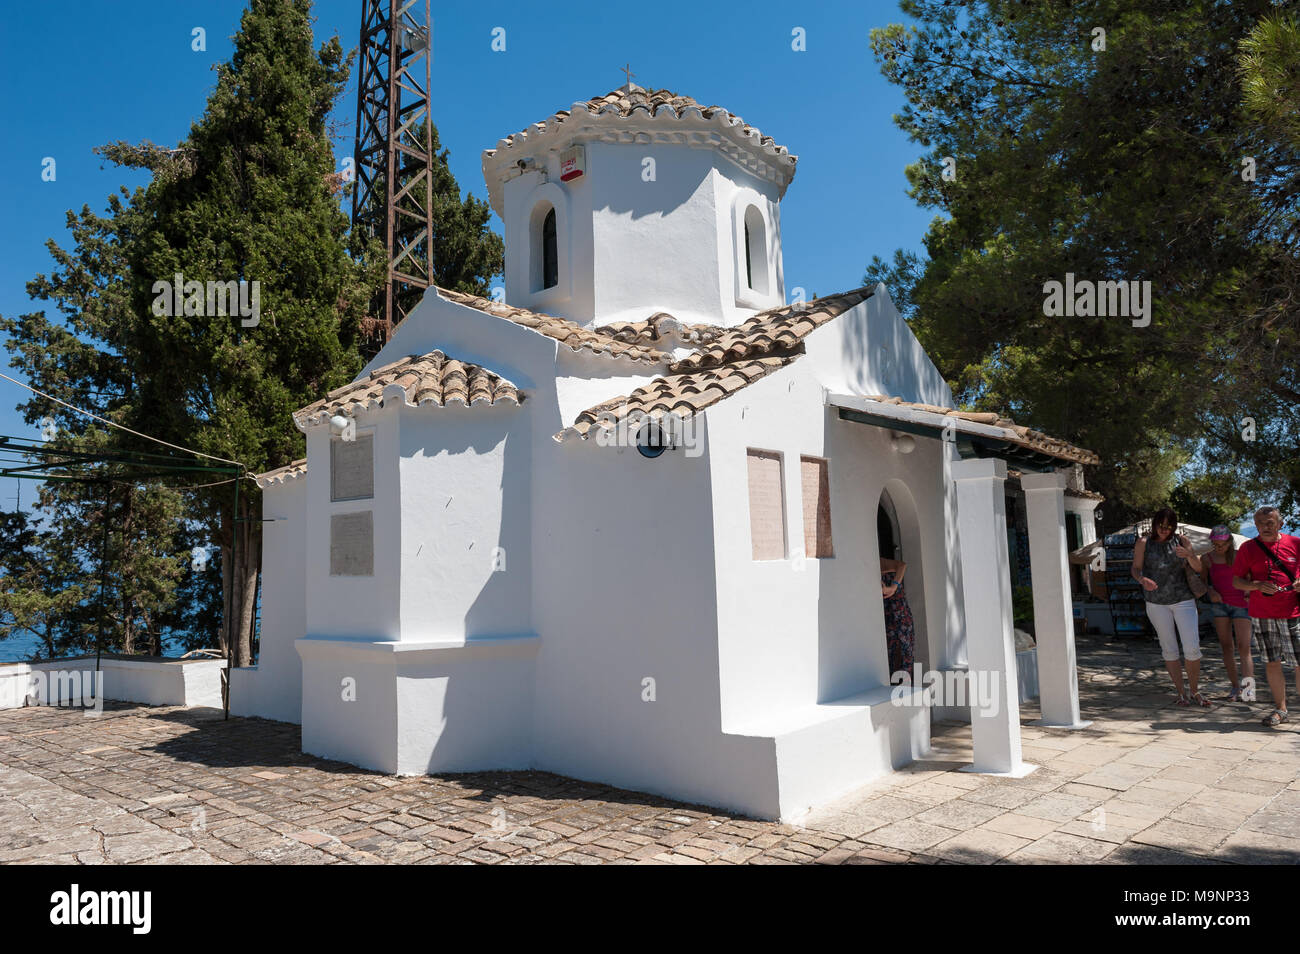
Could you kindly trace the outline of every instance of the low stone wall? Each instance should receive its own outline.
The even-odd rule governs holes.
[[[226,661],[219,659],[182,659],[105,655],[100,660],[96,676],[96,658],[92,656],[19,663],[0,663],[0,709],[17,708],[27,705],[69,704],[91,706],[101,700],[132,702],[158,706],[222,707],[221,673]]]

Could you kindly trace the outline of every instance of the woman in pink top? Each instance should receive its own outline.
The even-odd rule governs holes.
[[[1251,624],[1247,609],[1247,595],[1233,585],[1233,566],[1236,550],[1232,534],[1226,526],[1220,525],[1213,528],[1210,535],[1212,549],[1201,561],[1201,572],[1209,587],[1207,595],[1210,602],[1214,626],[1222,648],[1225,667],[1232,685],[1228,700],[1254,701],[1254,668],[1251,653]],[[1234,651],[1234,636],[1237,651],[1241,658],[1241,671],[1246,681],[1239,680]]]

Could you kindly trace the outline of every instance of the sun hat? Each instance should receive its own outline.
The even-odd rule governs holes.
[[[1232,539],[1232,535],[1228,528],[1224,525],[1217,525],[1210,531],[1210,539],[1213,541]]]

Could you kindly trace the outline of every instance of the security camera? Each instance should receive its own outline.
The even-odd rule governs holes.
[[[518,159],[516,163],[517,167],[522,171],[536,170],[537,166],[536,158],[531,156]]]

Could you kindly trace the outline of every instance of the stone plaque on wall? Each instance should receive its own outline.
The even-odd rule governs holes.
[[[749,449],[747,453],[752,556],[753,560],[779,560],[785,558],[785,538],[784,499],[782,483],[782,458],[778,453]]]
[[[369,498],[373,496],[373,434],[358,435],[353,441],[331,440],[331,500],[343,500]]]
[[[801,460],[801,473],[805,554],[809,558],[826,558],[834,556],[831,533],[831,523],[828,463],[826,459],[803,456]]]
[[[373,514],[370,510],[353,513],[331,515],[330,529],[330,576],[374,576]]]

